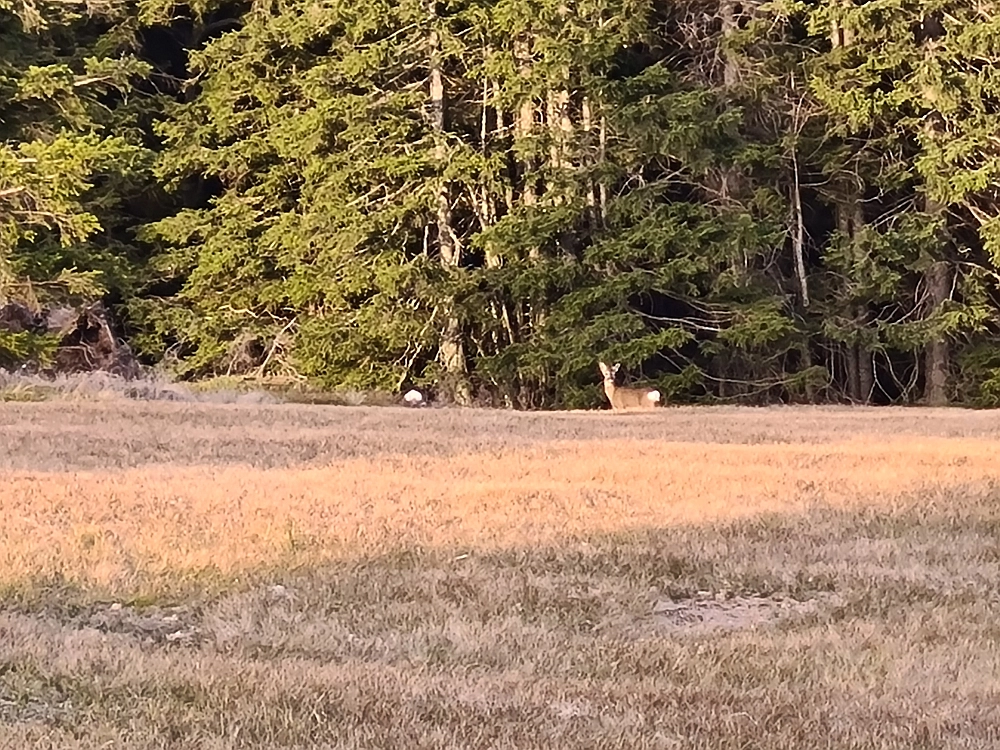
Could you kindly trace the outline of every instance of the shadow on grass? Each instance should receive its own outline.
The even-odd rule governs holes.
[[[1000,423],[992,413],[955,410],[855,409],[813,407],[760,409],[730,407],[668,408],[649,413],[620,415],[605,411],[566,413],[522,413],[490,410],[333,407],[291,405],[114,402],[0,403],[0,469],[31,471],[65,471],[132,468],[153,465],[216,466],[239,465],[263,469],[323,465],[337,460],[383,456],[448,457],[472,452],[487,455],[563,441],[632,441],[637,444],[692,443],[727,445],[811,444],[860,438],[889,440],[901,437],[1000,439]]]
[[[116,589],[88,590],[57,580],[26,582],[5,592],[0,607],[0,745],[53,747],[440,748],[455,747],[578,748],[584,747],[805,748],[995,748],[1000,724],[1000,506],[995,496],[927,511],[918,498],[892,512],[813,509],[804,514],[770,515],[733,522],[577,538],[539,549],[515,548],[489,553],[466,549],[405,548],[374,556],[303,566],[299,557],[224,577],[211,570],[175,579],[154,576]],[[729,603],[766,602],[776,617],[732,619],[706,629],[701,601],[718,610]],[[678,605],[695,617],[685,628]]]

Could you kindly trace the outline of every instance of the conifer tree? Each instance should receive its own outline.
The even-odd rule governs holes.
[[[128,288],[133,259],[116,228],[115,213],[143,172],[146,160],[135,112],[127,106],[127,94],[148,68],[129,54],[129,40],[118,32],[127,8],[111,2],[91,9],[78,2],[0,2],[0,307],[12,301],[36,311],[45,304],[98,299],[111,287]],[[30,336],[0,331],[0,358],[9,360],[38,356],[41,343]]]
[[[431,53],[428,5],[414,0],[397,3],[261,6],[245,14],[238,29],[211,40],[189,60],[200,81],[196,97],[175,107],[161,131],[168,145],[159,167],[164,178],[177,182],[194,177],[216,185],[212,200],[149,227],[146,237],[165,248],[157,267],[183,284],[178,296],[144,305],[140,312],[165,341],[174,336],[184,352],[187,372],[204,374],[230,371],[289,372],[315,378],[329,385],[395,388],[409,377],[415,364],[432,360],[444,337],[456,349],[441,360],[459,373],[463,359],[452,316],[455,261],[458,255],[446,210],[457,190],[452,172],[460,168],[464,155],[429,112]],[[446,60],[453,40],[442,23],[435,60]]]
[[[945,404],[956,391],[952,381],[962,366],[961,342],[989,338],[996,325],[995,305],[988,302],[995,263],[989,256],[990,123],[996,118],[989,62],[998,53],[991,40],[992,16],[961,2],[935,3],[917,1],[857,6],[845,3],[827,3],[810,11],[812,30],[833,29],[834,49],[822,54],[813,68],[813,87],[859,158],[866,153],[867,169],[851,165],[854,175],[867,175],[848,203],[867,205],[871,220],[847,222],[863,229],[853,242],[856,251],[864,252],[867,243],[869,256],[853,261],[880,285],[880,294],[869,304],[881,306],[878,336],[882,346],[912,352],[914,376],[922,380],[925,403]],[[981,217],[979,241],[973,243],[988,252],[963,247],[960,238],[975,216]],[[887,257],[872,257],[869,252],[877,247],[891,254]],[[885,320],[888,308],[897,311]]]
[[[992,11],[955,1],[895,0],[887,3],[654,3],[649,0],[426,0],[230,5],[144,0],[139,6],[106,4],[99,18],[68,2],[34,5],[8,2],[1,10],[0,295],[123,296],[139,346],[152,361],[172,354],[180,374],[192,377],[223,373],[289,374],[333,387],[396,389],[408,382],[438,384],[440,396],[465,404],[482,398],[517,407],[601,404],[597,358],[613,359],[678,399],[892,402],[1000,401],[996,100]],[[139,266],[127,231],[148,215],[127,199],[148,152],[158,148],[155,189],[169,191],[180,208],[144,227],[140,238],[151,262]],[[156,96],[135,105],[129,86],[149,69],[127,55],[131,49],[188,77],[165,110]]]

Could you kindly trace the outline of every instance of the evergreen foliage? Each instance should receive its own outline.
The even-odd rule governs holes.
[[[138,117],[127,96],[136,80],[147,76],[148,65],[127,53],[128,42],[120,32],[128,8],[111,5],[92,8],[72,2],[0,3],[0,301],[16,298],[31,300],[58,292],[94,298],[106,292],[110,284],[131,285],[135,269],[129,266],[128,250],[114,237],[115,214],[148,164]]]
[[[1000,32],[992,6],[948,0],[715,2],[631,0],[295,0],[280,3],[176,5],[160,0],[92,6],[0,0],[0,302],[109,299],[127,322],[132,342],[149,361],[168,360],[186,378],[236,372],[301,377],[329,387],[397,389],[435,383],[445,398],[518,407],[591,407],[602,403],[597,359],[618,361],[631,376],[656,385],[673,401],[928,403],[1000,404],[1000,203]],[[43,348],[5,334],[7,356],[38,357]]]

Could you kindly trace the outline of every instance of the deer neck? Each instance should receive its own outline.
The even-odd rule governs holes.
[[[607,396],[610,402],[612,400],[616,389],[616,387],[613,380],[607,377],[604,381],[604,389]]]

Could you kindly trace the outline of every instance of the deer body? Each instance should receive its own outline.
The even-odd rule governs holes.
[[[621,366],[617,364],[610,367],[605,362],[599,362],[599,367],[604,378],[604,389],[613,410],[617,411],[622,410],[653,409],[660,403],[661,395],[658,390],[651,388],[625,388],[616,386],[614,380],[615,376]]]

